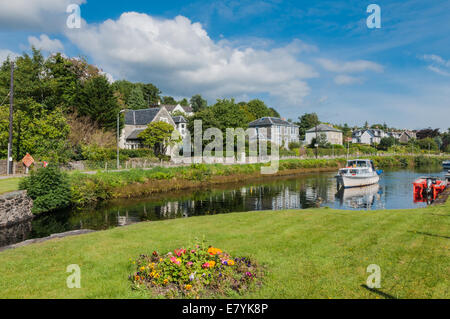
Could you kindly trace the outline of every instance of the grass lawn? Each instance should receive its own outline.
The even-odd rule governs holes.
[[[252,257],[265,266],[268,272],[261,288],[246,294],[243,298],[384,298],[383,293],[396,298],[450,298],[450,235],[449,230],[450,202],[443,206],[411,210],[381,211],[342,211],[327,209],[318,209],[238,213],[141,223],[125,227],[83,235],[54,240],[6,251],[0,253],[0,298],[149,298],[149,294],[132,291],[128,277],[131,272],[130,258],[156,250],[164,252],[188,245],[196,238],[205,238],[210,243],[235,255]],[[381,266],[381,287],[377,293],[364,288],[368,275],[366,269],[371,263]],[[81,289],[70,289],[66,287],[66,267],[70,264],[78,264],[81,268]]]
[[[0,194],[18,190],[19,184],[19,180],[20,182],[21,178],[10,178],[6,179],[0,179]]]

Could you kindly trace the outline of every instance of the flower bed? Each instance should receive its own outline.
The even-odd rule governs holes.
[[[197,245],[189,249],[180,248],[161,256],[156,250],[150,255],[142,255],[136,260],[132,262],[136,270],[129,278],[133,283],[134,289],[152,289],[155,293],[171,298],[183,297],[190,298],[222,296],[228,296],[234,293],[241,293],[259,284],[263,273],[258,265],[247,257],[233,257],[220,249],[210,246]]]

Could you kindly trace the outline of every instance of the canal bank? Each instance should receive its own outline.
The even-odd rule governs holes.
[[[370,211],[385,209],[409,209],[426,207],[427,203],[413,201],[412,183],[417,177],[431,172],[435,176],[443,173],[438,166],[432,170],[428,168],[419,170],[386,169],[378,185],[354,189],[338,189],[334,176],[336,171],[326,171],[288,176],[281,176],[227,184],[221,183],[209,187],[193,188],[153,194],[136,198],[121,198],[100,202],[92,206],[69,208],[52,212],[40,214],[34,218],[27,231],[21,236],[2,244],[6,245],[26,239],[47,237],[53,234],[82,229],[102,230],[147,221],[153,221],[237,212],[294,209],[307,209],[319,207],[327,207],[336,209]]]

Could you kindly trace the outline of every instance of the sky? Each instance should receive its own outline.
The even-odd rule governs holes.
[[[405,1],[371,0],[322,1],[318,0],[290,1],[272,0],[250,1],[245,0],[173,1],[130,0],[125,1],[81,0],[0,0],[0,60],[30,51],[31,45],[41,49],[45,55],[60,51],[68,56],[83,56],[103,70],[111,81],[123,79],[155,84],[163,93],[179,99],[201,93],[212,105],[217,98],[235,98],[238,102],[260,97],[269,106],[278,110],[282,117],[295,120],[304,113],[317,112],[321,121],[339,124],[347,123],[351,126],[379,123],[398,128],[419,129],[429,127],[448,129],[450,125],[450,0],[413,0]],[[366,11],[369,4],[377,4],[381,11],[381,28],[367,27],[367,19],[372,13]],[[72,12],[66,13],[69,4],[80,5],[81,28],[69,28],[67,22]]]

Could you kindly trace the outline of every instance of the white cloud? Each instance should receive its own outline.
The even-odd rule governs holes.
[[[359,77],[355,77],[346,75],[339,75],[334,78],[334,82],[339,85],[346,85],[358,83],[362,83],[363,81],[363,79]]]
[[[15,58],[20,55],[16,53],[7,49],[0,49],[0,65],[6,60],[8,56],[12,59],[16,59]]]
[[[298,105],[310,91],[306,79],[319,76],[313,67],[298,60],[299,54],[314,48],[297,40],[284,47],[269,49],[256,49],[248,47],[236,47],[224,41],[215,42],[208,35],[201,24],[192,22],[183,16],[178,16],[173,19],[158,19],[145,14],[129,12],[122,14],[118,20],[108,20],[98,25],[87,25],[80,29],[67,30],[66,36],[83,51],[91,56],[95,61],[116,78],[126,78],[130,80],[152,82],[159,86],[165,94],[177,96],[190,96],[200,92],[208,98],[239,96],[246,94],[268,94],[293,105]]]
[[[426,61],[433,62],[436,64],[441,65],[446,67],[450,67],[450,60],[446,60],[441,57],[441,56],[433,54],[427,54],[423,56],[423,59]]]
[[[51,40],[47,35],[43,34],[38,38],[33,36],[28,37],[28,41],[31,47],[32,46],[33,46],[38,49],[48,52],[52,53],[54,52],[63,51],[64,47],[62,43],[57,39]]]
[[[450,76],[450,60],[446,60],[440,56],[439,55],[431,54],[427,54],[422,56],[423,60],[424,60],[431,63],[427,68],[432,71],[438,74],[445,76]]]
[[[66,22],[68,15],[66,11],[68,4],[81,4],[86,3],[86,0],[8,0],[2,0],[0,3],[0,30],[21,30],[44,31],[63,31],[66,27]]]
[[[360,60],[345,62],[339,62],[324,58],[320,58],[316,60],[322,67],[328,71],[339,73],[352,73],[368,71],[383,72],[383,67],[379,64],[370,61],[364,60]]]
[[[428,65],[428,69],[438,74],[445,76],[450,76],[450,72],[443,70],[441,68],[434,66],[430,65],[429,67]]]

